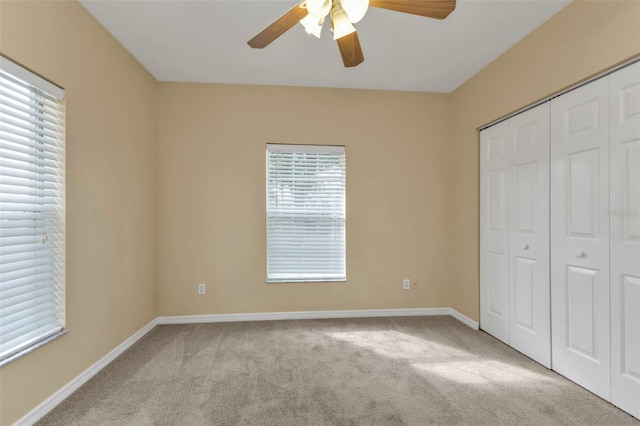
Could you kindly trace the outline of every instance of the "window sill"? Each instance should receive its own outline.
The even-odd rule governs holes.
[[[62,329],[14,353],[0,360],[0,368],[26,355],[31,352],[64,335],[69,331],[65,329]]]
[[[307,279],[309,280],[301,279],[267,279],[266,282],[268,284],[276,284],[280,283],[284,284],[289,283],[293,284],[300,283],[320,283],[343,282],[347,282],[346,278],[341,279]]]

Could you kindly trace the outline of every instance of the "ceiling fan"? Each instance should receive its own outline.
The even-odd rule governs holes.
[[[320,33],[326,17],[330,18],[333,36],[337,43],[345,67],[354,67],[363,62],[364,58],[360,44],[354,24],[360,21],[365,14],[369,6],[438,19],[445,19],[455,8],[457,0],[303,0],[292,8],[257,35],[247,42],[253,48],[264,48],[294,26],[298,21],[308,33],[320,38]]]

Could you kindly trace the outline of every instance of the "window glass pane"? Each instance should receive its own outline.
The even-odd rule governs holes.
[[[6,71],[7,58],[2,58],[0,73],[0,362],[61,330],[65,322],[64,307],[65,256],[64,235],[64,108],[62,102],[52,95]],[[23,69],[22,76],[29,76],[29,72]],[[18,65],[11,63],[14,70]]]
[[[267,281],[337,281],[346,279],[345,224],[345,147],[292,145],[267,145]]]

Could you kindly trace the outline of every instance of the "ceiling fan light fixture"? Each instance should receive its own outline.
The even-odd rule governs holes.
[[[359,22],[363,18],[366,13],[368,9],[369,4],[369,0],[340,0],[341,5],[348,17],[350,21],[354,24]]]
[[[304,27],[306,32],[320,39],[322,27],[325,19],[319,19],[310,14],[298,22]]]
[[[331,0],[306,0],[306,7],[309,14],[317,18],[317,19],[321,19],[327,16],[331,10],[332,2]]]
[[[329,16],[333,38],[337,43],[343,63],[345,67],[355,67],[364,61],[364,57],[357,32],[353,24],[359,22],[367,12],[369,6],[435,19],[444,19],[455,9],[457,0],[312,0],[296,0],[299,2],[246,43],[251,47],[257,49],[262,49],[277,39],[299,23],[304,27],[307,32],[319,38],[324,21]]]
[[[331,16],[333,27],[333,39],[336,40],[353,33],[357,30],[355,28],[352,24],[348,16],[342,7],[340,1],[336,0],[333,5],[331,12]]]

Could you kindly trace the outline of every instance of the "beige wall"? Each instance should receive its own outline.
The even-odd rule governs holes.
[[[68,334],[1,369],[0,398],[1,425],[9,424],[21,417],[150,321],[156,316],[155,285],[155,192],[156,82],[144,68],[76,2],[1,1],[0,6],[0,52],[66,88],[67,128],[67,322]]]
[[[448,305],[449,266],[446,256],[448,217],[448,135],[451,119],[448,95],[436,94],[298,88],[160,83],[158,121],[158,315],[176,315],[313,310],[439,307]],[[265,171],[265,143],[346,144],[347,166],[347,283],[266,284]],[[419,279],[420,290],[404,291],[401,284],[404,277]],[[207,294],[199,297],[196,291],[197,282],[207,283]]]
[[[451,253],[453,262],[452,301],[453,307],[473,319],[479,320],[479,153],[477,128],[485,124],[558,91],[640,53],[640,1],[582,1],[578,0],[572,3],[452,93],[453,112],[452,153],[452,216]]]
[[[574,2],[451,95],[346,90],[158,83],[76,2],[33,2],[0,0],[0,51],[67,88],[67,314],[69,334],[0,369],[0,424],[11,424],[158,315],[182,315],[278,311],[431,307],[451,306],[478,320],[478,127],[640,52],[640,2]],[[347,283],[265,284],[265,143],[343,143],[347,148]],[[406,277],[420,279],[419,291],[401,291],[401,280]],[[196,295],[197,282],[207,282],[207,295]]]

